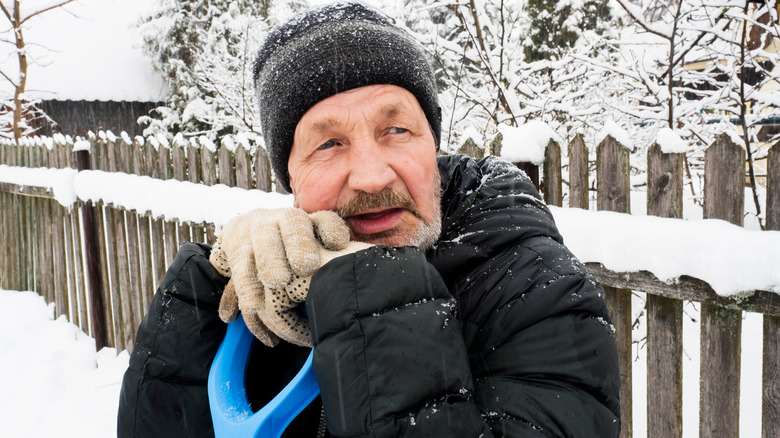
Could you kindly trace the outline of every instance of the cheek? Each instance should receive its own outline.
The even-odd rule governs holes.
[[[338,182],[338,176],[329,172],[316,170],[312,172],[301,173],[297,181],[293,178],[293,186],[295,197],[295,206],[309,213],[322,210],[335,210],[336,204],[340,190],[340,186]]]
[[[405,167],[403,167],[404,179],[406,182],[407,188],[415,201],[420,212],[426,220],[431,220],[437,209],[435,205],[438,199],[435,192],[441,189],[435,183],[438,170],[434,154],[433,158],[426,156],[409,161]]]

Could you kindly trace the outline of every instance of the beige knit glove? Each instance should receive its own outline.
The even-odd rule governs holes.
[[[230,278],[220,302],[220,318],[227,322],[233,321],[241,310],[248,328],[266,345],[272,346],[278,344],[278,339],[263,322],[261,317],[265,312],[265,290],[283,290],[292,280],[294,275],[301,277],[310,277],[321,264],[319,257],[319,247],[335,250],[343,249],[349,241],[349,229],[341,218],[334,212],[324,211],[308,214],[299,209],[286,209],[270,210],[258,209],[235,218],[224,226],[211,252],[210,261],[220,274]]]
[[[302,303],[305,299],[311,283],[311,276],[302,277],[296,275],[293,281],[281,290],[266,289],[264,310],[259,316],[260,322],[275,335],[282,339],[295,345],[311,347],[313,345],[308,320],[303,313]],[[335,258],[355,252],[373,246],[362,242],[351,242],[344,248],[337,251],[331,251],[319,246],[319,256],[321,266]]]

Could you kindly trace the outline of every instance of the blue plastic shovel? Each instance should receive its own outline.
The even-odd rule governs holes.
[[[320,391],[312,367],[313,350],[299,372],[287,386],[270,402],[254,414],[246,397],[245,376],[254,337],[245,324],[242,316],[228,325],[226,335],[219,348],[211,367],[208,380],[208,390],[210,409],[216,438],[230,437],[245,438],[278,438],[295,417],[316,398]]]

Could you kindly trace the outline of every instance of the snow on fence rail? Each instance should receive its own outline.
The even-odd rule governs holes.
[[[108,324],[105,342],[120,349],[131,349],[137,327],[155,289],[181,242],[212,242],[215,226],[248,209],[291,205],[290,196],[266,192],[270,189],[270,167],[262,148],[251,154],[245,145],[214,147],[208,143],[180,142],[169,145],[157,141],[102,135],[85,142],[42,140],[0,145],[0,197],[0,236],[7,246],[0,254],[0,286],[9,289],[38,291],[62,313],[94,336],[94,321],[103,318]],[[632,420],[631,290],[647,292],[648,360],[647,436],[681,436],[682,427],[682,300],[702,302],[700,435],[732,436],[738,434],[739,386],[741,310],[764,313],[763,435],[780,437],[780,372],[775,366],[780,360],[780,273],[774,268],[780,255],[768,248],[780,248],[780,232],[740,232],[744,199],[744,150],[724,135],[707,150],[705,160],[704,217],[734,223],[719,234],[768,242],[749,263],[728,260],[731,276],[747,281],[726,283],[704,272],[698,277],[673,272],[645,257],[646,266],[624,272],[611,266],[609,259],[577,249],[603,245],[605,254],[619,252],[637,260],[643,248],[634,249],[634,255],[601,236],[583,232],[582,224],[607,220],[604,212],[551,208],[566,240],[607,292],[607,298],[617,337],[621,370],[622,436],[630,436]],[[669,218],[682,218],[682,153],[663,153],[657,144],[648,150],[647,214]],[[609,135],[597,146],[597,210],[629,213],[629,152]],[[550,141],[542,164],[516,163],[536,180],[548,205],[562,204],[561,147]],[[580,136],[569,143],[569,207],[588,207],[588,152]],[[780,231],[780,146],[775,146],[769,153],[766,216],[767,229]],[[100,318],[89,314],[87,241],[95,240],[95,276],[105,307]],[[644,218],[612,213],[612,227],[645,227]],[[87,238],[83,222],[94,213],[95,238]],[[75,148],[92,170],[75,171]],[[690,230],[690,223],[666,219],[667,226]],[[592,241],[579,241],[578,236],[589,235]],[[500,150],[500,138],[494,141],[494,151]],[[755,268],[746,277],[745,265]],[[68,180],[73,190],[67,193]]]

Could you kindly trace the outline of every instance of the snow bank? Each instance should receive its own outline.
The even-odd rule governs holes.
[[[79,172],[74,181],[75,190],[80,200],[100,201],[142,213],[150,212],[153,217],[172,220],[213,223],[219,228],[233,217],[257,208],[276,208],[291,207],[293,203],[293,196],[254,190],[246,190],[221,184],[210,186],[174,180],[161,180],[148,177],[121,173],[112,173],[92,170]]]
[[[92,438],[116,436],[116,418],[121,380],[128,363],[129,355],[125,350],[117,356],[114,348],[105,348],[96,353],[94,340],[63,317],[53,320],[53,304],[47,306],[43,298],[33,292],[20,292],[0,290],[0,348],[3,358],[0,365],[0,436],[22,438],[56,437],[61,438]]]
[[[543,164],[545,151],[546,147],[550,140],[557,140],[557,136],[553,130],[545,123],[540,121],[533,121],[518,127],[513,127],[505,125],[499,125],[498,129],[502,136],[502,144],[501,157],[513,163],[524,162],[528,162],[538,165]]]
[[[650,271],[662,281],[673,282],[682,275],[689,275],[705,281],[720,295],[729,295],[744,291],[765,290],[780,293],[780,271],[777,267],[777,262],[780,258],[780,231],[758,231],[750,230],[719,220],[710,219],[693,221],[555,207],[550,206],[567,247],[583,262],[599,262],[609,269],[617,272]]]
[[[41,168],[31,168],[11,166],[3,164],[0,167],[0,182],[15,184],[25,186],[32,186],[45,187],[52,190],[55,198],[60,204],[66,207],[70,207],[75,203],[77,199],[74,187],[74,178],[78,172],[74,169],[70,168],[61,169]]]

